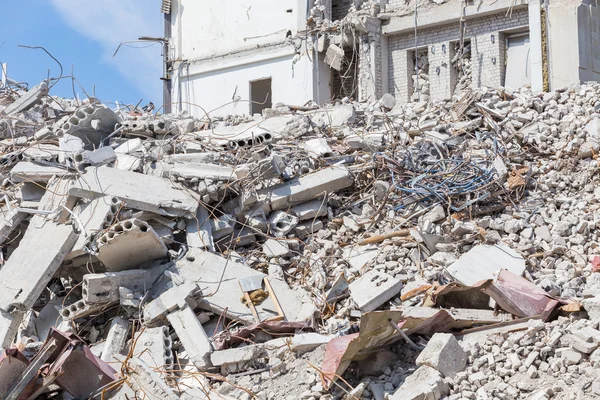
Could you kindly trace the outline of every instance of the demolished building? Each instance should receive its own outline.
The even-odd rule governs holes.
[[[416,4],[393,0],[363,1],[354,0],[266,1],[250,5],[234,0],[199,3],[187,0],[170,0],[163,5],[167,46],[165,62],[165,104],[173,104],[173,111],[186,110],[199,117],[209,110],[211,115],[254,114],[277,103],[302,107],[311,101],[321,104],[348,97],[361,101],[373,101],[390,92],[402,104],[412,100],[449,100],[457,88],[506,87],[516,88],[529,84],[534,91],[556,90],[574,83],[600,80],[600,39],[599,35],[600,13],[595,1],[550,0],[546,1],[420,1]]]

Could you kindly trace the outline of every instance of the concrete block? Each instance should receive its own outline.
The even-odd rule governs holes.
[[[390,400],[438,400],[449,394],[449,386],[444,380],[441,374],[436,370],[427,366],[421,366],[411,376],[410,375],[391,397]]]
[[[462,256],[453,264],[447,268],[448,272],[457,281],[469,287],[482,280],[493,279],[495,274],[502,269],[506,269],[515,274],[521,276],[525,270],[525,260],[519,254],[509,247],[503,244],[489,246],[485,245],[478,245]]]
[[[129,270],[118,272],[113,272],[94,274],[87,274],[83,276],[82,292],[84,301],[89,304],[96,304],[114,302],[120,301],[119,290],[120,287],[124,287],[133,291],[144,293],[148,290],[153,282],[149,282],[150,274],[147,270],[141,270]]]
[[[54,176],[59,176],[65,178],[74,176],[74,174],[70,172],[65,168],[56,167],[42,164],[38,164],[26,161],[22,161],[15,165],[10,172],[11,179],[15,182],[35,182],[46,183]]]
[[[236,222],[235,218],[227,214],[221,216],[217,219],[211,219],[212,233],[213,239],[216,240],[220,239],[228,235],[231,235],[234,231],[234,227]]]
[[[326,139],[322,138],[317,138],[309,140],[304,143],[304,149],[312,159],[313,158],[317,159],[322,157],[327,158],[333,156],[333,151],[328,144]]]
[[[326,52],[324,61],[328,65],[333,69],[339,71],[342,69],[342,65],[345,55],[344,50],[336,45],[334,44],[330,44]]]
[[[319,220],[313,221],[307,221],[299,224],[294,227],[294,230],[298,238],[302,239],[324,228],[323,222]]]
[[[596,329],[589,327],[585,327],[581,329],[574,332],[573,331],[573,335],[581,339],[586,342],[591,343],[600,343],[600,331]]]
[[[452,334],[436,333],[430,340],[425,348],[416,359],[416,363],[419,367],[425,365],[433,368],[440,372],[443,376],[453,378],[459,372],[465,369],[468,357],[459,344],[456,338]]]
[[[297,216],[300,221],[311,220],[320,217],[327,216],[327,202],[322,200],[317,199],[312,201],[297,205],[290,208],[289,212],[294,215]]]
[[[293,336],[291,340],[291,347],[294,352],[301,354],[311,351],[324,344],[328,343],[336,336],[330,335],[324,335],[316,333],[300,333]]]
[[[280,210],[272,213],[269,217],[269,223],[270,229],[276,237],[283,237],[289,233],[297,226],[299,221],[297,217],[293,215]]]
[[[93,170],[86,171],[80,178],[75,181],[69,191],[71,195],[83,198],[93,199],[97,197],[106,195],[119,198],[127,207],[139,210],[152,212],[160,215],[173,216],[191,216],[196,214],[198,202],[184,191],[177,188],[168,180],[157,177],[102,166]]]
[[[596,117],[594,117],[584,128],[587,134],[588,140],[592,140],[596,142],[600,141],[600,118]]]
[[[85,105],[79,108],[67,119],[64,122],[56,132],[58,137],[68,134],[79,137],[86,142],[86,146],[91,146],[90,150],[98,146],[103,139],[115,130],[115,125],[121,121],[118,115],[111,109],[101,104],[95,104]]]
[[[90,166],[99,166],[107,164],[112,162],[116,160],[117,156],[115,152],[110,146],[105,146],[98,149],[92,151],[88,150],[78,151],[74,156],[74,160],[77,166],[78,170],[83,171]]]
[[[591,353],[598,348],[599,344],[592,342],[587,342],[579,337],[574,335],[568,335],[568,340],[570,344],[571,348],[581,353],[587,354]]]
[[[185,349],[190,359],[199,370],[204,370],[212,366],[210,359],[210,355],[213,349],[208,337],[198,319],[190,307],[186,306],[167,315],[167,318]]]
[[[82,300],[75,301],[76,302],[64,307],[60,310],[60,314],[64,321],[72,321],[77,319],[86,317],[94,314],[98,314],[103,312],[115,303],[89,304]]]
[[[164,326],[153,328],[146,328],[134,339],[135,347],[133,351],[133,356],[141,360],[154,369],[172,369],[174,364],[174,358],[172,348],[172,341],[169,332],[169,328]]]
[[[145,326],[152,326],[162,320],[167,314],[176,310],[181,309],[188,305],[195,305],[194,296],[199,289],[197,285],[191,281],[187,281],[181,285],[172,287],[172,288],[164,292],[157,298],[146,305],[143,311],[143,318]]]
[[[588,314],[589,319],[595,323],[600,323],[600,295],[592,298],[582,300],[582,304]]]
[[[116,224],[99,238],[98,243],[98,252],[97,257],[104,265],[108,271],[115,272],[136,267],[149,262],[168,258],[168,251],[165,245],[152,228],[146,222],[135,219],[131,219]]]
[[[233,211],[239,206],[244,211],[250,209],[256,204],[265,204],[265,211],[286,209],[291,206],[307,202],[316,198],[321,197],[328,193],[336,192],[352,185],[353,179],[349,171],[343,167],[330,167],[321,170],[281,184],[259,190],[255,195],[250,195],[244,198],[239,198],[225,205],[225,208]]]
[[[263,244],[262,249],[266,257],[271,258],[284,257],[289,255],[290,251],[289,247],[285,242],[279,241],[273,239],[269,239]]]
[[[225,373],[236,372],[243,369],[244,364],[251,362],[255,359],[262,357],[266,357],[267,353],[264,344],[254,344],[256,345],[251,345],[223,350],[213,352],[210,358],[213,366],[218,366],[225,367],[233,365],[237,365],[238,367],[237,371],[233,371],[232,369],[226,370]]]
[[[372,270],[363,275],[349,285],[349,288],[351,297],[361,311],[366,312],[372,311],[399,294],[402,288],[402,282],[388,274]]]
[[[114,356],[121,353],[125,347],[128,339],[129,321],[117,316],[112,320],[106,340],[103,349],[101,359],[102,360],[108,363],[114,363],[116,360]]]

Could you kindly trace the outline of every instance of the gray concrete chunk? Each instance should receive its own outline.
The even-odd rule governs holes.
[[[445,377],[453,377],[459,372],[463,371],[466,366],[467,359],[467,355],[460,346],[456,338],[452,334],[436,333],[430,340],[425,348],[420,354],[415,362],[419,366],[426,365],[436,369]]]

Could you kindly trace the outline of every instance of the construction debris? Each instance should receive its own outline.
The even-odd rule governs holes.
[[[458,92],[451,101],[428,103],[427,56],[418,55],[414,102],[402,106],[389,93],[373,104],[346,102],[321,108],[273,106],[264,117],[198,120],[182,115],[153,114],[139,109],[109,108],[93,100],[68,100],[49,95],[45,82],[30,91],[7,87],[0,91],[0,126],[11,131],[1,143],[3,161],[0,290],[0,393],[3,398],[131,398],[142,396],[164,398],[363,399],[590,398],[600,395],[596,382],[600,353],[599,199],[597,150],[600,85],[586,84],[546,94],[500,88]],[[329,44],[326,63],[339,67],[340,46]]]

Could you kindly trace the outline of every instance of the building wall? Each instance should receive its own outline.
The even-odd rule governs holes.
[[[343,19],[347,15],[350,8],[354,3],[354,0],[331,0],[332,16],[334,21]]]
[[[556,89],[568,86],[579,81],[600,81],[600,10],[596,7],[584,4],[578,0],[562,0],[558,2],[550,2],[546,12],[547,18],[548,47],[550,62],[550,85],[552,89]]]
[[[528,9],[514,9],[507,17],[506,11],[478,18],[474,18],[466,20],[466,39],[471,39],[474,84],[481,85],[497,86],[502,85],[505,65],[504,61],[504,38],[501,32],[513,30],[526,29],[528,25]],[[407,61],[407,51],[413,50],[415,46],[415,40],[414,31],[405,34],[393,35],[388,38],[389,54],[389,91],[403,101],[408,101],[411,89],[410,76],[414,71],[406,71]],[[459,41],[459,22],[417,30],[417,47],[427,47],[429,51],[432,47],[441,48],[444,43],[449,49],[451,42]],[[435,74],[438,66],[450,76],[451,66],[445,67],[443,63],[448,62],[447,57],[439,58],[435,57],[429,62],[430,68],[429,75]],[[431,87],[439,98],[447,97],[448,87],[434,89],[433,83]],[[440,80],[440,84],[450,85],[451,79]],[[491,35],[494,35],[494,43],[492,43]]]
[[[172,6],[171,22],[172,41],[174,48],[174,59],[200,59],[224,54],[274,43],[280,43],[284,41],[289,31],[294,35],[305,27],[307,0],[274,0],[266,1],[222,0],[174,0]]]

